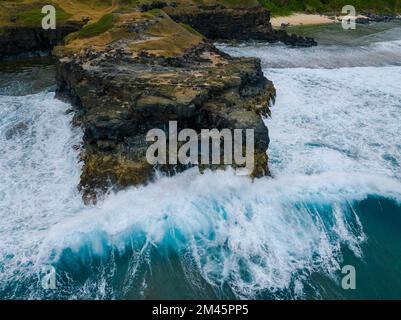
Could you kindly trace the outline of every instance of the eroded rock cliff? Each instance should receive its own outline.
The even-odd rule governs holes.
[[[274,30],[270,22],[270,11],[260,6],[248,7],[245,8],[241,7],[232,8],[223,6],[218,3],[213,5],[185,5],[175,6],[167,5],[162,9],[169,14],[176,22],[188,24],[189,25],[204,35],[209,39],[216,40],[234,40],[245,41],[254,40],[272,42],[281,42],[288,45],[306,47],[318,45],[313,39],[289,34],[283,30]]]
[[[41,27],[13,26],[4,27],[1,31],[0,38],[0,60],[11,58],[22,57],[34,55],[48,55],[55,46],[63,42],[64,37],[69,34],[77,31],[83,27],[84,23],[76,22],[69,22],[60,26],[54,30],[45,30]]]
[[[87,199],[93,199],[94,195],[109,188],[117,189],[150,181],[157,170],[171,173],[183,170],[189,166],[177,165],[151,166],[145,156],[149,144],[145,138],[148,130],[158,128],[167,131],[170,120],[178,121],[178,129],[191,128],[197,131],[208,128],[255,129],[255,167],[252,176],[268,175],[267,149],[269,144],[268,131],[261,117],[269,114],[269,104],[275,95],[274,86],[264,77],[258,58],[233,58],[221,52],[191,28],[176,23],[162,11],[154,10],[145,13],[133,12],[115,13],[104,19],[102,33],[96,25],[70,36],[65,46],[56,48],[55,52],[59,59],[57,67],[58,97],[70,100],[76,107],[75,116],[76,123],[82,125],[85,133],[82,157],[84,164],[80,187]]]

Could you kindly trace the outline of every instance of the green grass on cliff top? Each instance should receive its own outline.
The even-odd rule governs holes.
[[[346,5],[352,5],[356,8],[358,12],[365,11],[380,13],[401,12],[401,0],[174,0],[117,0],[120,6],[132,6],[145,3],[149,4],[150,3],[159,1],[163,1],[167,3],[174,2],[179,4],[186,3],[204,4],[219,3],[228,7],[252,7],[258,5],[258,3],[271,10],[273,15],[288,15],[294,12],[326,13],[335,11],[336,12],[341,11],[342,7]]]
[[[358,12],[365,11],[375,13],[386,13],[401,12],[401,0],[259,0],[259,3],[271,10],[273,16],[285,16],[295,12],[321,13],[340,12],[343,6],[348,5],[354,6]]]
[[[58,5],[50,1],[45,2],[40,0],[28,1],[4,1],[0,0],[0,25],[11,26],[40,27],[43,18],[47,14],[42,14],[42,9],[45,5],[50,4],[55,6],[56,10],[56,15],[57,23],[62,24],[71,17],[71,14],[65,11]],[[12,23],[11,19],[16,19]]]
[[[45,16],[47,14],[42,14],[41,9],[39,8],[34,8],[36,9],[32,9],[20,12],[16,14],[17,22],[18,25],[25,26],[36,26],[40,27],[42,22],[42,20]],[[67,13],[60,8],[56,8],[56,19],[57,23],[63,23],[71,17],[71,14]]]
[[[115,3],[119,5],[119,7],[128,7],[137,5],[142,4],[150,4],[156,2],[175,3],[179,5],[182,4],[187,4],[191,3],[200,4],[208,4],[219,3],[224,4],[228,6],[240,6],[245,7],[259,4],[258,3],[258,0],[115,0]],[[92,0],[92,2],[108,2],[112,3],[112,0]],[[81,0],[81,2],[85,2],[85,0]]]
[[[77,33],[78,37],[81,38],[86,38],[96,36],[107,31],[108,30],[113,26],[114,17],[112,13],[108,14],[107,14],[100,18],[97,22],[90,24],[87,25],[79,31]]]
[[[182,0],[178,0],[178,3],[193,2],[191,3],[204,4],[219,3],[228,7],[252,7],[258,5],[258,3],[267,8],[270,9],[273,15],[288,15],[294,12],[325,13],[336,12],[340,12],[344,5],[353,5],[358,12],[365,11],[379,13],[401,12],[401,0]],[[144,2],[155,2],[160,0],[131,0],[133,1]],[[175,2],[172,0],[161,0],[167,2]]]
[[[66,42],[79,38],[88,38],[96,36],[101,34],[107,31],[113,27],[114,17],[112,13],[105,15],[98,20],[98,21],[94,23],[88,24],[85,26],[80,30],[67,36],[65,39]]]

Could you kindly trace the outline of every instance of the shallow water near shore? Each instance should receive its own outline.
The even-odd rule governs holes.
[[[396,41],[400,39],[401,25],[401,21],[394,21],[392,22],[376,22],[365,25],[357,24],[356,25],[355,29],[344,30],[341,23],[336,23],[310,26],[306,25],[288,27],[286,30],[290,33],[308,37],[312,37],[317,41],[319,45],[327,45],[354,46],[369,45],[375,42],[381,42]]]
[[[179,299],[302,299],[401,298],[401,155],[401,66],[401,38],[381,38],[378,32],[374,41],[353,46],[329,43],[315,48],[293,49],[278,45],[248,43],[238,46],[219,45],[221,49],[233,55],[261,57],[265,76],[273,81],[278,92],[272,118],[266,120],[272,142],[269,150],[272,178],[263,178],[253,182],[230,171],[198,173],[191,170],[171,178],[163,177],[149,186],[136,188],[110,195],[98,205],[85,207],[77,190],[80,172],[77,149],[83,133],[70,125],[71,116],[64,113],[70,106],[55,99],[51,79],[52,63],[37,68],[49,77],[34,77],[37,61],[0,71],[0,196],[0,298],[27,299]],[[53,265],[57,272],[57,290],[43,290],[41,284],[41,271],[44,265]],[[341,286],[341,268],[352,264],[356,270],[357,290],[343,290]],[[1,82],[11,75],[15,82]],[[342,59],[338,58],[338,52],[346,52]]]

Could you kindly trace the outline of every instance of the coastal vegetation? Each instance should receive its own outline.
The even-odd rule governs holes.
[[[62,24],[68,20],[80,21],[84,19],[96,20],[115,9],[117,4],[110,0],[72,0],[68,1],[58,0],[50,0],[46,1],[40,0],[29,0],[11,1],[7,0],[5,1],[0,1],[0,27],[5,26],[16,26],[33,27],[39,25],[44,15],[40,12],[44,5],[52,5],[56,7],[57,21]]]
[[[80,30],[74,34],[70,35],[72,36],[74,35],[75,37],[80,38],[87,38],[91,37],[96,36],[105,32],[110,29],[113,25],[113,14],[109,13],[100,18],[97,22],[88,24],[85,26]]]
[[[339,13],[344,5],[353,5],[358,12],[383,13],[390,13],[401,12],[401,0],[259,0],[260,4],[271,10],[273,16],[284,16],[289,15],[295,12],[320,13],[329,13],[334,12]]]
[[[34,8],[28,10],[17,13],[15,17],[16,17],[16,22],[21,26],[27,26],[40,25],[44,15],[42,14],[41,10],[36,9],[38,8]],[[65,21],[72,16],[68,13],[64,11],[64,10],[57,6],[56,9],[56,17],[58,22],[61,23],[65,22]]]

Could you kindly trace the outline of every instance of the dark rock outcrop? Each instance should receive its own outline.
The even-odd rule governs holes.
[[[361,24],[368,24],[376,22],[392,22],[401,21],[401,16],[393,14],[379,14],[367,13],[366,12],[365,17],[359,17],[356,19],[356,23]]]
[[[2,27],[0,35],[0,60],[22,56],[26,56],[48,54],[54,47],[62,42],[65,36],[82,28],[83,23],[75,22],[69,22],[60,26],[59,26],[54,30],[45,30],[40,27],[28,27],[16,26]]]
[[[318,45],[313,39],[289,34],[284,30],[274,30],[270,22],[270,11],[262,7],[240,8],[227,8],[220,5],[211,5],[207,6],[188,6],[168,7],[162,8],[177,22],[187,24],[208,38],[214,40],[238,40],[243,41],[254,40],[272,42],[281,42],[288,45],[295,46],[303,46],[305,47]]]
[[[110,187],[118,188],[145,183],[153,178],[156,169],[171,173],[183,170],[189,166],[171,165],[152,166],[146,160],[146,151],[149,145],[146,141],[146,133],[151,129],[157,128],[168,131],[169,121],[178,121],[178,130],[189,127],[199,133],[201,129],[255,129],[255,166],[252,176],[268,175],[267,156],[266,152],[269,144],[268,131],[261,117],[269,114],[269,104],[275,95],[274,86],[264,77],[258,58],[233,58],[221,52],[201,37],[173,21],[164,13],[141,13],[115,14],[113,28],[103,34],[87,39],[77,39],[56,50],[59,60],[57,67],[58,97],[72,101],[76,108],[75,122],[82,125],[85,133],[82,157],[84,165],[80,186],[86,199],[92,199],[99,190],[103,191]]]

